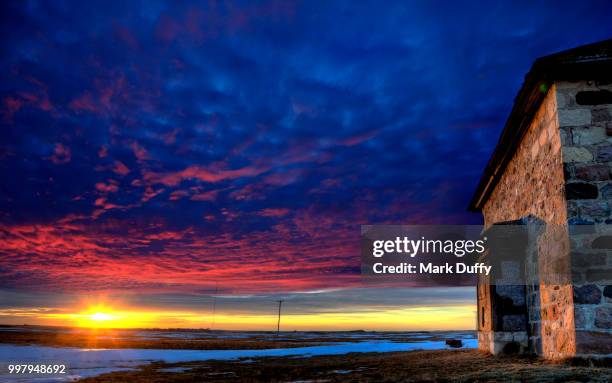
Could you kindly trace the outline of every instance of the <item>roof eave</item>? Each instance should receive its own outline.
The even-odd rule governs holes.
[[[516,97],[513,108],[505,124],[504,128],[493,153],[487,164],[474,194],[468,206],[468,211],[479,212],[487,201],[529,127],[533,118],[554,82],[587,80],[612,81],[612,57],[608,54],[577,54],[572,57],[571,52],[580,52],[594,46],[602,46],[606,48],[612,46],[612,40],[607,40],[602,42],[555,54],[537,59],[525,77],[524,83]]]

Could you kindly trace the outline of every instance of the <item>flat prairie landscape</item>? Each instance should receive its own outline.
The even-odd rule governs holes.
[[[479,381],[545,381],[549,382],[584,381],[596,381],[607,382],[612,380],[612,369],[604,363],[551,363],[523,357],[494,357],[475,350],[477,344],[474,331],[416,332],[380,332],[358,331],[334,332],[279,332],[211,331],[203,329],[88,329],[61,327],[16,326],[0,326],[0,359],[36,362],[47,361],[66,363],[68,373],[61,376],[38,376],[34,377],[0,376],[0,381],[21,382],[81,381],[86,382],[169,382],[214,381],[245,382],[337,382],[454,381],[458,382]],[[461,340],[462,347],[454,350],[445,344],[448,339]]]

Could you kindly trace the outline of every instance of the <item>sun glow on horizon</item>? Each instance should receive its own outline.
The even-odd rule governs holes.
[[[113,315],[101,312],[97,312],[95,313],[90,315],[90,319],[93,321],[107,321],[115,319]]]
[[[143,328],[203,328],[231,330],[276,330],[277,314],[216,312],[214,323],[210,312],[153,310],[144,308],[128,308],[106,304],[104,305],[95,305],[79,311],[61,313],[35,314],[37,324],[72,325],[83,328],[100,329]],[[368,330],[414,331],[421,330],[465,330],[475,328],[476,309],[474,305],[445,305],[441,306],[422,306],[360,312],[333,312],[312,314],[287,312],[282,315],[281,330],[287,331],[300,330],[317,330],[332,331],[361,329]]]
[[[116,302],[112,303],[103,300],[104,303],[98,303],[94,304],[88,303],[83,303],[84,309],[71,312],[53,314],[48,317],[67,322],[77,327],[99,329],[124,328],[149,327],[156,325],[159,321],[159,317],[153,312],[146,310],[138,310],[125,308],[122,304]]]

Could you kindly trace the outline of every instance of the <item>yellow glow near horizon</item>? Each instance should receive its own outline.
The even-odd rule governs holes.
[[[128,310],[121,308],[114,308],[112,304],[108,303],[101,303],[103,304],[87,305],[89,307],[79,312],[56,313],[45,315],[44,317],[62,325],[72,325],[77,327],[92,328],[124,328],[147,327],[153,327],[158,324],[160,318],[154,313],[144,310],[140,311],[134,310]]]
[[[449,305],[447,306],[426,306],[351,312],[300,314],[284,313],[281,318],[281,331],[303,330],[385,330],[400,331],[423,330],[457,330],[476,329],[476,307],[472,305]],[[36,318],[33,324],[68,325],[91,328],[209,328],[213,322],[210,312],[147,310],[146,308],[132,309],[111,308],[110,305],[96,305],[79,312],[55,313],[23,313],[20,317]],[[241,330],[276,330],[276,313],[267,315],[247,313],[234,313],[216,312],[214,329]],[[0,317],[5,317],[0,309]]]

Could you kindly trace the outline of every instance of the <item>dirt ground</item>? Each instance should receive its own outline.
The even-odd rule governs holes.
[[[242,339],[222,339],[204,336],[187,339],[175,339],[163,338],[147,339],[131,336],[129,332],[123,332],[121,337],[116,337],[118,331],[106,330],[73,333],[17,331],[0,333],[0,343],[6,343],[22,345],[37,345],[57,347],[97,348],[175,349],[212,350],[245,349],[260,349],[301,347],[317,345],[323,342],[346,341],[346,339],[318,339],[314,338],[306,340],[292,339],[275,340],[271,338],[250,337]]]
[[[472,350],[442,350],[389,353],[356,353],[339,356],[327,356],[304,358],[263,358],[232,361],[213,361],[171,364],[157,363],[145,366],[136,371],[112,373],[78,381],[90,383],[110,382],[157,383],[210,382],[414,382],[612,382],[612,369],[609,365],[596,367],[571,363],[552,363],[541,360],[521,357],[495,357]]]
[[[353,342],[384,339],[399,342],[408,342],[417,340],[412,333],[393,333],[392,337],[384,333],[368,333],[357,338],[348,336],[352,333],[310,333],[308,337],[304,337],[297,333],[286,332],[277,337],[275,333],[251,333],[245,332],[243,337],[237,338],[223,338],[223,332],[209,333],[205,331],[172,330],[161,330],[153,332],[149,330],[119,329],[73,329],[49,328],[44,331],[31,331],[38,327],[26,328],[11,328],[11,331],[3,331],[0,325],[0,343],[6,343],[20,345],[36,345],[58,347],[97,348],[175,349],[211,350],[264,349],[302,347],[313,346],[338,342]],[[439,336],[443,332],[432,333],[427,340],[432,341],[446,339]],[[169,334],[176,334],[179,331],[189,337],[168,337]]]

